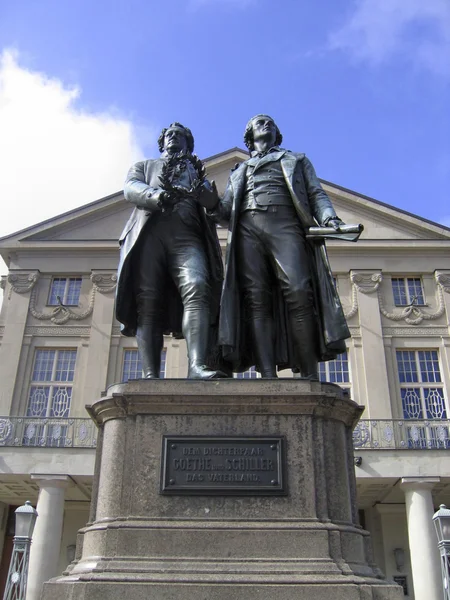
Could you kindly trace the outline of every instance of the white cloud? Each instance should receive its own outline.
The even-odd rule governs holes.
[[[76,87],[68,87],[61,81],[21,67],[16,53],[7,49],[0,56],[0,191],[1,205],[0,236],[7,234],[117,191],[121,189],[128,167],[136,160],[142,157],[142,151],[137,140],[137,131],[130,121],[117,115],[113,109],[95,114],[76,108],[82,91]]]
[[[450,77],[450,0],[356,0],[354,12],[339,30],[330,35],[329,44],[331,49],[346,51],[355,59],[377,65],[387,61],[395,55],[402,55],[405,59],[428,69],[434,73]]]

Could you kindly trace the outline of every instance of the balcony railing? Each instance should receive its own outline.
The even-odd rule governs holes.
[[[0,446],[18,447],[69,448],[95,448],[97,439],[97,429],[93,421],[88,418],[68,418],[0,417]],[[422,450],[433,449],[450,449],[450,420],[360,420],[354,429],[353,438],[354,448],[358,450],[365,449],[387,450],[397,449],[401,450],[416,449]]]
[[[96,448],[97,429],[93,421],[89,418],[66,418],[20,417],[0,417],[0,446],[28,447],[81,448]]]
[[[423,450],[450,449],[450,420],[360,420],[353,431],[353,443],[355,449],[414,449]]]

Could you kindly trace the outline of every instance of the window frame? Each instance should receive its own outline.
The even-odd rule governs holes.
[[[78,351],[78,347],[38,346],[34,348],[34,354],[31,366],[25,410],[25,418],[22,443],[27,446],[64,447],[69,444],[66,437],[68,429],[68,422],[73,405],[74,395],[74,389]],[[39,352],[53,352],[51,371],[49,378],[42,379],[33,377]],[[56,388],[65,388],[70,390],[64,416],[51,415],[54,407],[55,395]],[[32,397],[33,389],[48,389],[44,414],[32,414]],[[71,378],[56,378],[59,360],[61,352],[70,352],[74,354],[69,360]]]
[[[64,288],[64,292],[61,298],[61,301],[64,306],[69,306],[78,307],[80,303],[80,299],[83,281],[83,277],[79,275],[80,276],[53,276],[51,279],[47,301],[47,306],[58,306],[59,304],[56,298],[57,293],[55,296],[55,302],[51,302],[53,293],[53,287],[55,282],[65,280]],[[79,286],[77,302],[76,304],[72,303],[67,303],[71,281],[79,281]]]
[[[391,276],[391,287],[393,299],[393,302],[396,307],[405,307],[413,305],[416,306],[428,306],[426,299],[422,276]],[[413,304],[411,293],[409,283],[409,281],[414,281],[418,280],[420,285],[422,300],[422,302],[416,302]],[[394,290],[394,281],[402,281],[404,286],[404,294],[406,299],[405,303],[398,302],[396,298],[396,294]]]
[[[347,348],[345,352],[337,356],[337,358],[330,361],[323,361],[319,362],[319,380],[323,383],[333,383],[347,390],[351,391],[352,387],[351,365],[350,363],[349,348]],[[348,377],[348,381],[338,382],[330,381],[330,365],[334,364],[345,354],[346,356],[346,360]],[[325,369],[325,375],[326,379],[321,379],[321,368]],[[342,369],[340,372],[343,373]]]
[[[261,374],[257,371],[255,366],[254,365],[250,367],[246,371],[237,373],[233,373],[233,378],[236,379],[254,379],[261,378]]]
[[[412,449],[435,448],[450,448],[450,440],[448,424],[450,409],[442,360],[442,354],[437,347],[426,346],[422,347],[395,347],[395,361],[396,383],[401,421],[406,426],[408,447]],[[427,352],[435,352],[437,356],[437,362],[440,381],[424,381],[421,367],[420,353]],[[407,352],[414,353],[414,360],[418,381],[400,381],[400,372],[398,354]],[[445,416],[439,417],[428,416],[427,398],[424,393],[424,389],[440,389],[442,393],[442,398]],[[404,409],[402,389],[419,389],[419,396],[421,417],[408,417]]]
[[[128,380],[139,379],[139,377],[133,377],[126,379],[124,377],[124,373],[126,356],[127,352],[131,352],[136,353],[137,357],[137,364],[141,363],[142,364],[139,356],[139,352],[137,348],[133,347],[125,347],[122,351],[122,355],[120,375],[120,381],[125,384]],[[167,371],[167,347],[164,346],[161,351],[161,357],[160,378],[163,379],[168,378],[166,377]],[[141,370],[141,376],[142,374],[142,368]]]
[[[414,417],[406,417],[403,405],[402,389],[419,389],[420,408],[422,416],[415,419],[418,420],[430,420],[434,421],[447,420],[449,417],[449,409],[445,386],[441,361],[441,354],[438,348],[396,348],[395,351],[396,364],[397,384],[399,391],[400,404],[402,419],[407,420],[414,420]],[[427,399],[424,391],[428,389],[441,389],[445,413],[445,417],[432,417],[428,416]],[[436,357],[440,381],[424,381],[420,354],[427,352],[436,353]],[[401,381],[399,363],[399,353],[414,353],[415,372],[417,373],[417,381]]]

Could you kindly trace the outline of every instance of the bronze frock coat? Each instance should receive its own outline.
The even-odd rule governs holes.
[[[239,165],[230,176],[223,199],[215,213],[216,219],[228,221],[229,225],[224,284],[222,295],[219,325],[219,343],[222,347],[224,358],[233,364],[233,370],[242,371],[254,364],[249,337],[246,328],[245,308],[238,287],[235,242],[235,234],[239,222],[240,206],[245,193],[247,166],[256,162],[258,158],[251,158]],[[310,242],[309,246],[310,254],[310,263],[314,292],[314,307],[318,325],[319,339],[319,361],[330,360],[346,350],[344,339],[351,337],[349,331],[338,295],[336,291],[324,242]],[[271,160],[280,160],[284,178],[299,219],[305,228],[322,224],[328,219],[337,216],[327,195],[321,186],[310,161],[305,155],[280,149],[271,155]],[[298,371],[298,366],[294,362],[285,303],[279,289],[274,289],[273,299],[274,315],[276,323],[276,362],[279,369],[288,368]]]
[[[124,188],[125,199],[135,205],[134,209],[119,239],[120,249],[120,258],[118,270],[118,281],[116,295],[116,317],[122,326],[122,334],[126,336],[135,336],[137,324],[137,310],[134,292],[133,277],[138,276],[133,270],[133,265],[136,261],[136,253],[139,249],[139,243],[141,236],[151,234],[146,226],[152,217],[152,213],[157,209],[154,201],[152,206],[152,195],[160,186],[159,178],[165,158],[137,162],[130,170]],[[219,311],[220,294],[223,278],[223,267],[220,246],[218,241],[215,223],[207,216],[202,206],[198,205],[200,220],[204,234],[205,248],[209,263],[212,293],[211,302],[211,324],[217,322]],[[180,337],[183,308],[177,288],[173,283],[169,281],[165,295],[164,332]]]

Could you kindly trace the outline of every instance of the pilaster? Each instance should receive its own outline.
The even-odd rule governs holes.
[[[445,308],[446,325],[449,329],[450,334],[450,270],[436,270],[434,274],[438,287],[438,291],[442,296],[442,300],[444,304]]]
[[[106,388],[112,329],[114,314],[114,293],[117,282],[116,271],[99,271],[93,270],[91,276],[95,291],[95,299],[92,318],[91,332],[89,342],[87,362],[83,392],[84,400],[83,405],[100,396],[101,392]]]
[[[392,418],[392,409],[391,405],[385,352],[378,296],[378,289],[382,280],[381,270],[371,271],[351,271],[350,275],[352,283],[356,288],[357,309],[359,316],[361,339],[361,350],[365,367],[365,378],[359,378],[365,383],[365,390],[361,389],[362,394],[359,400],[366,408],[366,418],[375,419],[387,419]]]
[[[3,301],[4,305],[3,310],[6,311],[6,316],[0,356],[0,379],[2,383],[0,387],[0,414],[10,415],[12,404],[15,384],[17,377],[23,341],[28,314],[31,292],[39,277],[39,271],[18,271],[11,270],[8,275]]]

